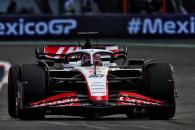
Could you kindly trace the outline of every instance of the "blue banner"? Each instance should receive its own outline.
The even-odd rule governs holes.
[[[195,38],[195,15],[156,15],[146,16],[124,15],[101,15],[97,16],[85,15],[83,16],[53,16],[55,17],[47,16],[38,17],[34,16],[11,16],[13,17],[6,16],[0,16],[0,40],[47,40],[51,39],[56,40],[64,40],[73,38],[77,38],[77,32],[97,32],[105,38]]]

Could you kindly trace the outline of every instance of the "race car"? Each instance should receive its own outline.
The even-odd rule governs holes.
[[[34,64],[24,64],[12,66],[9,71],[8,84],[8,111],[10,116],[14,118],[18,118],[26,120],[30,119],[43,119],[47,115],[63,115],[80,116],[95,119],[105,116],[116,114],[125,114],[130,118],[134,118],[143,115],[148,117],[151,119],[169,119],[173,117],[175,113],[176,104],[175,101],[175,89],[173,67],[168,63],[163,63],[152,60],[130,59],[126,62],[127,52],[127,47],[119,48],[118,45],[112,44],[90,45],[88,40],[85,45],[44,45],[36,49],[37,62]],[[118,66],[117,61],[124,62]]]

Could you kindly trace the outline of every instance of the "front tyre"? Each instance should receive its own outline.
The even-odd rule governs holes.
[[[19,74],[20,67],[16,65],[16,66],[11,67],[9,71],[8,78],[8,112],[11,117],[16,118],[18,117],[18,113],[19,109],[18,94],[19,83],[20,73]]]
[[[33,102],[43,99],[46,95],[48,79],[47,76],[48,76],[44,68],[44,67],[41,66],[36,64],[25,64],[27,65],[22,65],[21,69],[22,77],[22,81],[26,83],[23,84],[23,106],[26,106]],[[31,109],[22,109],[19,114],[19,117],[24,120],[32,120],[43,119],[45,115],[45,111],[40,109],[35,109],[29,108]]]
[[[174,80],[173,69],[171,65],[166,63],[151,63],[144,67],[144,77],[146,89],[146,95],[147,95],[152,98],[163,101],[166,101],[166,106],[159,106],[152,108],[148,109],[148,114],[149,118],[154,119],[169,119],[173,117],[175,113],[175,104],[174,85]]]

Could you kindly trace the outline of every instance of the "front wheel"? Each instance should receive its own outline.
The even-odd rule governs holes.
[[[146,95],[147,95],[152,98],[163,101],[166,101],[166,105],[164,106],[160,106],[152,108],[148,110],[148,114],[149,118],[154,119],[169,119],[173,117],[175,113],[175,97],[174,84],[174,80],[173,69],[171,65],[166,63],[151,63],[144,67],[144,77],[146,89]]]
[[[8,112],[11,117],[16,118],[18,117],[19,105],[19,101],[18,103],[19,97],[18,98],[19,93],[18,95],[19,90],[19,86],[20,72],[19,74],[20,67],[18,66],[14,66],[10,68],[8,76]]]
[[[47,90],[48,82],[47,83],[48,79],[47,76],[48,76],[44,68],[44,67],[41,66],[37,64],[27,64],[21,66],[21,76],[23,83],[24,81],[23,88],[23,99],[22,97],[23,106],[28,106],[30,103],[38,101],[44,98],[45,98]],[[40,109],[37,109],[29,108],[27,109],[22,109],[19,113],[19,118],[25,120],[30,120],[43,119],[45,115],[45,111]]]

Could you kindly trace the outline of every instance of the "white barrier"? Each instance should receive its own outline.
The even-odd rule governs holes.
[[[5,69],[5,73],[3,77],[1,82],[0,83],[0,92],[4,84],[8,83],[8,73],[11,66],[12,65],[8,62],[4,61],[0,61],[0,65],[3,65]]]

